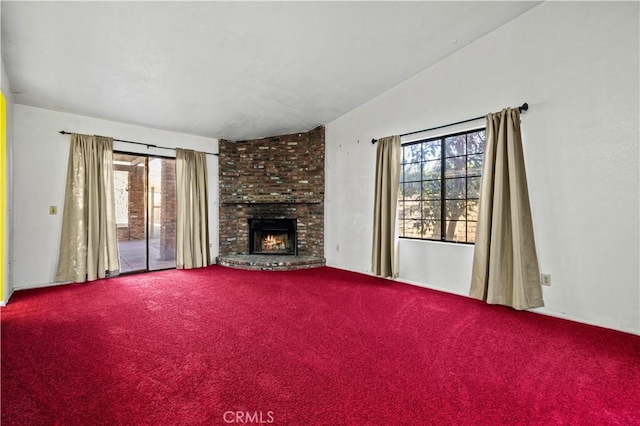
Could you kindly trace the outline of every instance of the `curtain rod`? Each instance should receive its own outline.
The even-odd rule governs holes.
[[[149,144],[145,143],[132,141],[117,139],[113,138],[113,141],[115,141],[133,144],[142,145],[147,147],[148,148],[154,148],[170,150],[174,150],[177,148],[173,148],[158,146],[153,144]],[[58,133],[65,135],[68,134],[72,134],[71,132],[67,132],[67,131],[62,130]],[[209,155],[220,156],[218,155],[220,154],[216,153],[205,152],[205,154]]]
[[[424,132],[429,131],[435,130],[443,128],[478,120],[487,117],[486,116],[481,116],[473,118],[452,123],[439,126],[421,130],[405,133],[400,135],[401,137]],[[529,107],[528,103],[525,102],[520,106],[518,108],[520,112],[527,111]],[[378,140],[373,138],[370,143],[375,144]]]

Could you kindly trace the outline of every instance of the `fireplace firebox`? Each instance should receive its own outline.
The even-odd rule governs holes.
[[[296,219],[249,219],[249,254],[297,255],[296,226],[297,222]]]

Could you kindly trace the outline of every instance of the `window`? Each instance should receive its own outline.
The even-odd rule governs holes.
[[[399,237],[406,238],[466,243],[475,243],[475,238],[479,197],[485,140],[485,129],[481,129],[403,144],[398,207]]]

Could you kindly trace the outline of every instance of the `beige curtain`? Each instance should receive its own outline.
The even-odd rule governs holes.
[[[390,136],[378,140],[377,152],[375,186],[374,218],[372,258],[372,270],[375,275],[394,278],[398,276],[397,230],[396,221],[401,154],[400,136]]]
[[[176,263],[178,269],[188,269],[206,266],[210,264],[210,258],[208,232],[208,210],[206,153],[189,150],[176,149],[177,217],[177,234]]]
[[[92,281],[118,271],[119,267],[117,248],[114,191],[113,158],[113,140],[105,137],[75,134],[71,134],[71,140],[63,215],[62,231],[56,280],[80,282]]]
[[[543,306],[539,268],[536,252],[520,130],[520,114],[518,109],[507,108],[498,113],[487,115],[486,139],[476,239],[474,253],[470,296],[494,304],[507,305],[519,310]]]

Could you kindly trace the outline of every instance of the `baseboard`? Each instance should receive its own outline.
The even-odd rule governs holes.
[[[570,321],[617,331],[635,335],[640,335],[640,330],[623,327],[616,328],[609,325],[560,312],[548,311],[543,308],[536,308],[527,311],[533,313],[552,317]],[[458,296],[469,297],[467,294],[458,293],[442,287],[428,285],[420,282],[409,280],[396,278],[396,279],[382,277],[377,277],[379,278],[410,285],[433,290]],[[7,301],[0,302],[0,306],[6,306],[6,305],[15,291],[50,287],[71,284],[71,282],[51,283],[41,284],[33,286],[17,287],[12,288]],[[369,276],[376,277],[372,272],[356,270],[327,264],[326,266],[337,269]]]
[[[615,328],[609,325],[586,319],[561,312],[549,311],[543,310],[546,308],[535,308],[528,311],[530,312],[543,315],[575,322],[621,332],[640,336],[640,330],[636,330],[623,327]]]
[[[52,283],[49,283],[39,284],[28,286],[22,286],[14,287],[15,292],[16,291],[27,290],[31,289],[44,288],[58,286],[63,285],[72,284],[72,282],[56,282]]]
[[[346,271],[351,272],[357,273],[369,276],[379,278],[410,285],[442,292],[455,295],[467,297],[469,295],[461,293],[457,293],[445,288],[441,287],[428,285],[424,283],[400,278],[380,277],[376,275],[369,271],[360,271],[326,264],[326,266]]]
[[[544,308],[536,308],[526,311],[533,313],[552,317],[588,325],[640,336],[640,330],[636,330],[624,327],[620,327],[616,328],[609,325],[560,312],[548,311]],[[429,289],[463,297],[469,297],[468,294],[457,293],[441,287],[427,285],[423,283],[404,279],[395,279],[379,277],[385,279],[401,283]],[[368,271],[359,271],[330,265],[326,265],[329,267],[370,276],[375,276],[374,274]]]
[[[15,289],[12,287],[10,291],[6,301],[1,301],[0,303],[0,307],[2,307],[6,306],[9,301],[14,293]]]

